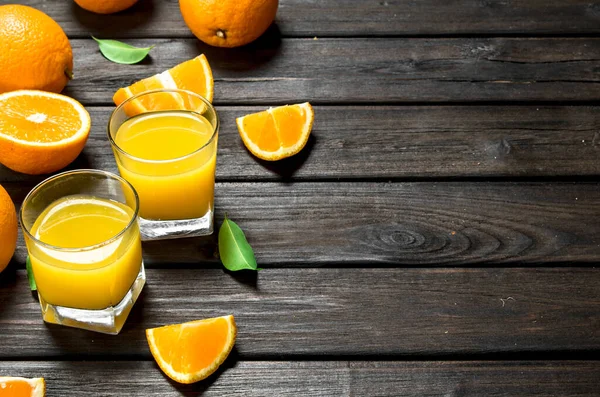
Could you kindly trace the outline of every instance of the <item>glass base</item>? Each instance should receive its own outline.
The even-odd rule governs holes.
[[[196,237],[209,235],[213,233],[213,211],[209,211],[207,214],[200,218],[177,220],[150,220],[139,217],[139,223],[142,241],[146,241],[172,239],[188,237]]]
[[[103,333],[115,335],[119,333],[123,326],[145,283],[146,277],[143,262],[140,271],[130,290],[126,294],[122,301],[115,306],[100,310],[93,310],[77,309],[52,305],[44,301],[43,297],[39,294],[39,299],[42,311],[43,319],[45,322],[72,327]]]

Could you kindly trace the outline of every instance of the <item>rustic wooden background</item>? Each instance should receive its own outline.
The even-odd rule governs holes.
[[[71,39],[75,57],[75,78],[64,91],[84,103],[92,115],[92,133],[84,153],[68,168],[95,168],[117,171],[105,133],[114,90],[204,52],[215,76],[215,103],[222,118],[217,174],[216,203],[217,223],[228,213],[247,233],[263,271],[257,274],[231,274],[221,270],[213,237],[144,244],[148,284],[120,336],[109,336],[43,324],[38,305],[28,288],[23,264],[27,254],[21,239],[11,267],[0,276],[0,375],[45,376],[51,396],[523,396],[598,396],[600,371],[600,274],[595,267],[600,255],[600,151],[600,4],[587,0],[376,0],[281,0],[275,24],[257,42],[239,49],[214,49],[193,38],[181,18],[176,0],[142,0],[130,10],[112,16],[96,16],[65,0],[16,0],[45,11],[59,22]],[[221,370],[204,382],[184,387],[168,380],[153,362],[143,334],[146,327],[234,313],[240,330],[236,348]],[[311,101],[317,117],[309,146],[295,157],[275,164],[256,160],[242,146],[233,119],[273,105]],[[139,45],[158,44],[149,58],[137,66],[110,64],[99,52],[91,34]],[[33,186],[44,178],[19,175],[0,167],[0,181],[18,205]]]

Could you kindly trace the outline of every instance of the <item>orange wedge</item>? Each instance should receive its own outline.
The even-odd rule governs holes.
[[[88,138],[91,122],[89,114],[81,104],[75,100],[64,95],[34,90],[21,90],[0,94],[0,163],[16,171],[28,174],[44,174],[54,172],[64,167],[73,161],[81,152]]]
[[[141,93],[148,91],[160,89],[181,89],[193,92],[212,102],[213,96],[213,78],[211,68],[206,58],[203,53],[202,55],[182,63],[172,68],[161,73],[141,80],[127,87],[118,89],[113,97],[113,101],[117,106],[129,98]],[[130,104],[132,109],[126,109],[127,113],[131,115],[131,113],[139,114],[151,110],[166,110],[184,109],[181,96],[173,94],[164,94],[158,96],[141,98],[140,100],[135,100]]]
[[[16,377],[0,377],[0,397],[45,397],[45,382],[43,378],[32,378],[32,379]]]
[[[271,108],[265,111],[247,115],[236,119],[237,124],[240,135],[245,145],[252,154],[261,159],[270,161],[279,160],[297,154],[307,143],[313,125],[314,113],[309,102],[300,104]]]
[[[152,355],[163,372],[172,379],[178,382],[187,384],[196,382],[204,379],[211,375],[226,359],[235,343],[237,330],[233,315],[213,318],[155,328],[146,330],[146,335]]]

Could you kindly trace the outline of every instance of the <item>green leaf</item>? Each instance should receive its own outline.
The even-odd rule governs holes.
[[[30,288],[32,291],[36,291],[37,289],[36,283],[32,271],[30,258],[31,257],[27,256],[26,263],[27,274],[29,282]]]
[[[249,245],[243,232],[239,226],[226,217],[219,231],[218,240],[219,251],[221,260],[226,269],[233,271],[237,271],[246,269],[251,270],[257,270],[257,263],[251,246]]]
[[[155,47],[154,45],[146,48],[139,48],[114,40],[104,40],[98,39],[92,36],[93,39],[98,43],[100,51],[107,59],[113,62],[121,64],[134,64],[140,62],[147,56],[151,49]]]

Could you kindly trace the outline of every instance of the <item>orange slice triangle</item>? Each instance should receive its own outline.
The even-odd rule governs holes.
[[[259,158],[270,161],[279,160],[297,154],[307,143],[314,122],[314,112],[309,102],[300,104],[271,108],[265,111],[247,115],[236,119],[239,132],[243,142],[250,152]]]
[[[0,397],[45,397],[45,382],[43,378],[30,378],[32,379],[17,377],[0,377]]]
[[[214,90],[214,83],[211,68],[204,54],[179,64],[172,68],[163,72],[141,80],[127,87],[118,89],[113,98],[114,103],[118,106],[126,100],[134,96],[148,91],[160,89],[180,89],[193,92],[212,102]],[[144,97],[133,101],[127,105],[126,112],[130,115],[137,114],[152,110],[171,110],[184,109],[185,99],[180,95],[169,93],[148,97]]]
[[[147,339],[152,355],[163,372],[172,379],[178,382],[187,384],[197,382],[211,375],[226,359],[235,343],[237,330],[233,315],[213,318],[155,328],[146,330]]]

